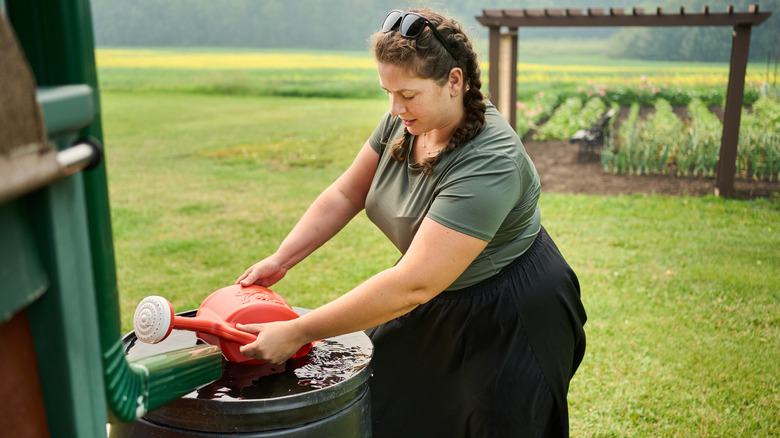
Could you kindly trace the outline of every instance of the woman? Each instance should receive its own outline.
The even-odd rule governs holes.
[[[585,352],[585,317],[577,279],[542,226],[537,202],[540,192],[539,178],[517,135],[481,93],[480,67],[470,42],[458,24],[429,10],[411,12],[391,11],[371,41],[381,84],[390,98],[390,108],[348,170],[319,196],[274,254],[249,268],[236,283],[270,286],[336,233],[362,209],[403,254],[399,261],[334,301],[292,321],[239,326],[257,335],[257,341],[242,348],[242,354],[277,363],[288,359],[303,343],[365,329],[375,344],[371,385],[374,436],[380,437],[537,436],[568,436],[567,392],[569,383]]]

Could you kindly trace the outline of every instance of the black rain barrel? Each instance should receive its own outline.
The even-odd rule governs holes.
[[[223,359],[223,372],[220,379],[150,412],[135,422],[111,424],[110,438],[130,438],[229,437],[233,438],[264,437],[335,437],[344,438],[371,437],[370,395],[369,390],[370,362],[374,350],[371,341],[362,331],[327,339],[315,344],[309,354],[281,365],[249,365],[229,362]],[[128,358],[139,358],[203,343],[193,332],[174,329],[167,339],[157,344],[142,344],[132,332],[125,336],[124,343]],[[180,313],[181,316],[195,316],[196,310]],[[295,308],[300,315],[308,310]]]

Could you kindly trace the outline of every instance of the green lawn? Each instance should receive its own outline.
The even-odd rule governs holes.
[[[780,231],[780,205],[775,201],[737,201],[714,198],[672,198],[657,196],[621,196],[613,197],[543,194],[541,204],[544,224],[580,278],[587,315],[588,352],[569,392],[572,437],[697,436],[755,437],[780,436]],[[147,294],[168,296],[177,311],[195,308],[211,292],[232,282],[252,263],[273,251],[307,206],[349,163],[388,107],[384,99],[317,99],[146,92],[104,91],[101,96],[123,328],[130,331],[134,306]],[[331,242],[288,274],[274,289],[296,306],[315,307],[341,294],[374,273],[391,265],[399,255],[362,214]]]

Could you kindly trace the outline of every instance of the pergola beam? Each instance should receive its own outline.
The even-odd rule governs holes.
[[[689,13],[682,6],[679,13],[665,13],[661,7],[656,8],[655,14],[645,14],[643,8],[633,8],[630,14],[623,9],[610,8],[607,12],[602,8],[574,9],[521,9],[517,10],[501,9],[483,9],[483,15],[475,17],[479,23],[487,27],[502,26],[511,28],[516,27],[623,27],[627,26],[656,27],[700,26],[716,26],[759,25],[769,18],[771,12],[759,12],[757,5],[752,5],[748,12],[734,13],[732,8],[723,13],[712,13],[706,5],[702,13]]]
[[[489,28],[489,62],[491,67],[489,74],[489,97],[512,126],[516,129],[516,106],[518,27],[626,27],[732,26],[734,30],[719,163],[718,167],[716,193],[722,196],[732,196],[739,130],[744,93],[744,84],[752,26],[759,25],[769,18],[771,12],[759,12],[758,5],[750,5],[747,12],[734,12],[733,6],[728,6],[725,13],[713,13],[708,6],[704,6],[701,13],[690,13],[680,6],[679,13],[667,13],[659,6],[653,14],[645,14],[643,8],[635,7],[629,12],[621,8],[611,8],[606,11],[602,8],[574,9],[486,9],[481,16],[476,17],[477,21]],[[510,32],[502,33],[501,27],[508,27]]]

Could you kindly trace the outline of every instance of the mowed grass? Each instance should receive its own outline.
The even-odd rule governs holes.
[[[740,202],[713,198],[679,198],[655,196],[624,196],[612,197],[547,195],[542,198],[543,220],[579,276],[589,317],[587,326],[588,348],[581,370],[573,380],[569,399],[572,413],[572,436],[616,437],[637,436],[711,437],[716,436],[740,437],[775,436],[780,435],[780,421],[777,414],[780,403],[780,379],[776,365],[780,359],[780,252],[778,248],[779,206],[765,202]]]
[[[589,320],[587,324],[588,346],[585,360],[571,384],[570,402],[572,437],[673,436],[780,437],[780,378],[777,366],[780,359],[780,208],[775,201],[738,201],[715,198],[677,198],[657,196],[602,196],[542,194],[543,222],[578,275]],[[387,107],[383,99],[315,99],[219,96],[188,94],[102,92],[102,105],[123,329],[129,332],[134,308],[143,297],[153,294],[169,297],[177,311],[193,309],[212,291],[232,283],[248,266],[274,250],[313,199],[346,168]],[[290,272],[274,289],[296,306],[313,308],[333,299],[375,273],[392,265],[399,255],[362,214],[336,238]]]
[[[309,204],[349,163],[385,110],[384,101],[275,98],[246,98],[172,94],[103,93],[103,114],[115,243],[122,304],[122,328],[130,330],[133,308],[145,295],[157,294],[167,296],[178,310],[194,309],[210,292],[232,283],[247,267],[274,249]],[[296,306],[314,307],[344,291],[346,277],[367,276],[393,261],[392,247],[360,217],[349,229],[353,229],[298,267],[280,287]],[[325,263],[339,254],[339,264]],[[366,242],[367,246],[355,248],[352,244]]]

